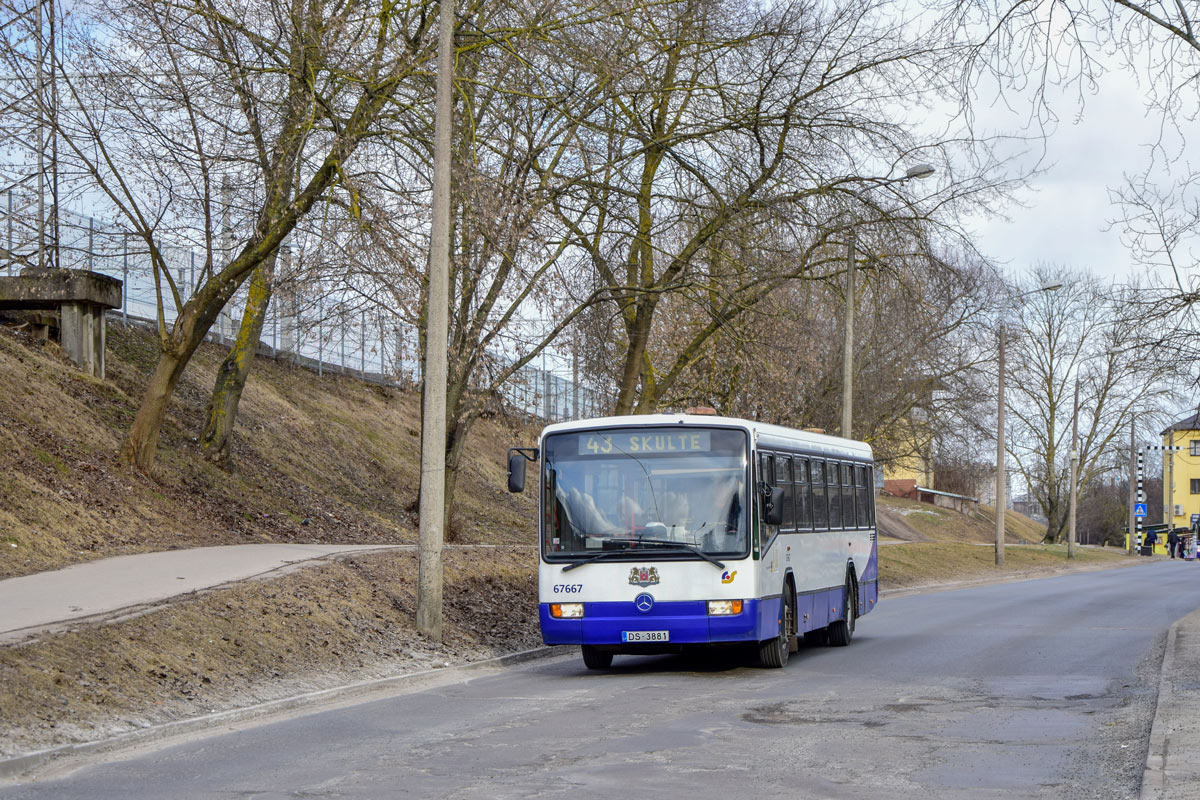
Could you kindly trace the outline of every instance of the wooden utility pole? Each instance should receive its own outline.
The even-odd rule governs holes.
[[[451,107],[453,56],[454,7],[451,0],[441,0],[438,48],[438,71],[436,89],[433,203],[430,249],[423,401],[418,557],[419,564],[416,624],[418,631],[438,642],[442,641],[443,576],[441,559],[444,534],[448,311],[451,139]]]
[[[1006,500],[1005,471],[1005,447],[1004,434],[1005,412],[1005,346],[1006,328],[1002,322],[999,329],[998,389],[996,483],[995,563],[997,567],[1004,567],[1004,519]]]

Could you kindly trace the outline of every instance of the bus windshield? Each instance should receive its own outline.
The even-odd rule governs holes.
[[[657,548],[664,551],[690,549],[709,554],[740,555],[748,550],[747,437],[743,430],[680,427],[611,429],[553,434],[544,441],[542,483],[543,499],[542,534],[543,552],[549,556],[595,555],[604,551],[630,549]]]

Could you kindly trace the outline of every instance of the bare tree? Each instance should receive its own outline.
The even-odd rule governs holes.
[[[990,355],[986,343],[991,327],[995,278],[987,265],[967,260],[939,259],[901,251],[890,237],[873,237],[868,229],[858,234],[861,282],[857,299],[859,313],[854,351],[854,431],[873,446],[877,459],[886,462],[924,452],[947,432],[982,429],[974,403],[980,395],[975,386]],[[778,289],[711,342],[700,359],[685,374],[670,398],[675,406],[709,402],[726,413],[833,431],[841,414],[843,324],[847,300],[843,283],[814,280],[796,281]],[[671,317],[667,325],[684,323]]]
[[[101,0],[80,7],[72,64],[59,78],[69,99],[56,124],[69,159],[103,196],[150,253],[156,288],[160,355],[122,450],[123,460],[145,470],[151,468],[163,415],[181,374],[223,307],[254,270],[270,258],[294,226],[341,181],[357,149],[427,57],[428,4],[386,6],[381,10],[359,4],[309,2],[174,6],[140,0]],[[226,175],[232,180],[247,233],[224,260],[219,240],[217,185]],[[205,254],[194,286],[181,285],[170,269],[164,252],[172,239],[188,240]]]
[[[580,260],[554,203],[570,189],[589,179],[593,165],[581,152],[579,139],[604,84],[562,55],[562,44],[611,19],[611,11],[532,4],[493,5],[481,2],[461,12],[456,69],[454,179],[446,450],[446,516],[449,523],[465,443],[472,426],[487,409],[495,407],[504,385],[560,336],[600,294],[593,289],[574,294]],[[428,245],[423,210],[394,190],[394,175],[413,176],[411,180],[427,185],[431,169],[431,132],[424,120],[394,120],[392,161],[373,163],[373,173],[355,175],[363,226],[350,235],[354,266],[340,290],[365,302],[398,310],[423,339],[427,288],[423,264]]]
[[[972,58],[965,61],[964,81],[975,82],[981,74],[990,74],[1006,89],[1032,90],[1035,118],[1045,126],[1056,122],[1060,112],[1048,100],[1048,90],[1055,85],[1074,88],[1081,105],[1113,69],[1136,75],[1147,111],[1160,121],[1155,138],[1146,142],[1147,163],[1129,168],[1124,186],[1109,188],[1133,260],[1147,269],[1150,284],[1128,297],[1133,313],[1147,320],[1164,320],[1174,327],[1161,338],[1130,331],[1146,358],[1167,360],[1188,359],[1197,352],[1195,306],[1200,297],[1200,279],[1192,268],[1193,254],[1200,231],[1200,209],[1196,192],[1200,176],[1188,154],[1187,128],[1200,110],[1200,3],[1195,0],[946,0],[938,5],[949,11],[964,33],[977,39]]]
[[[897,122],[896,108],[919,97],[951,96],[956,88],[939,77],[950,52],[916,31],[891,3],[830,5],[802,0],[768,7],[697,0],[630,10],[625,36],[586,63],[593,72],[622,76],[608,81],[612,93],[593,112],[591,144],[602,167],[570,197],[569,209],[593,208],[581,221],[570,220],[576,246],[588,253],[601,285],[616,287],[606,293],[621,341],[615,351],[618,414],[657,409],[712,337],[789,280],[833,274],[831,240],[844,237],[850,225],[836,222],[849,208],[861,224],[912,224],[935,211],[948,212],[950,193],[924,208],[893,178],[928,151],[949,162],[952,147],[973,156],[966,142],[919,138],[913,128]],[[657,325],[669,297],[688,296],[699,320],[685,339],[676,324]],[[985,183],[969,168],[947,180],[967,195]],[[667,357],[656,335],[669,328],[676,338]]]
[[[1119,292],[1107,289],[1092,277],[1045,265],[1032,276],[1040,284],[1063,283],[1057,291],[1035,293],[1016,308],[1014,329],[1023,332],[1012,340],[1009,405],[1012,431],[1007,444],[1023,480],[1047,521],[1046,541],[1059,542],[1065,530],[1069,472],[1070,434],[1075,384],[1078,380],[1080,396],[1079,485],[1090,487],[1105,464],[1112,463],[1114,453],[1123,449],[1131,412],[1145,413],[1172,396],[1165,366],[1142,358],[1126,345],[1134,323],[1121,314],[1126,298]]]

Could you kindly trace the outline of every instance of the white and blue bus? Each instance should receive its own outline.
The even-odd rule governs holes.
[[[866,443],[746,420],[720,417],[694,409],[684,414],[610,417],[546,426],[536,448],[513,448],[509,453],[509,491],[524,490],[526,461],[539,462],[539,613],[543,641],[550,645],[580,645],[587,668],[609,668],[614,655],[677,652],[694,646],[753,644],[764,667],[783,667],[803,636],[808,643],[849,644],[859,615],[869,612],[879,599],[872,452]]]

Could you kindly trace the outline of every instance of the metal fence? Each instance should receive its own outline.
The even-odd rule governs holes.
[[[411,386],[420,382],[421,363],[417,330],[398,315],[375,307],[368,309],[329,297],[302,303],[296,292],[283,287],[274,291],[259,343],[259,353],[317,371],[350,375],[381,384]],[[91,270],[123,280],[123,304],[109,318],[127,324],[156,322],[158,304],[149,254],[140,248],[141,240],[116,226],[62,209],[57,220],[59,266]],[[548,421],[557,421],[602,415],[612,407],[608,394],[561,374],[570,362],[559,354],[550,352],[540,367],[528,364],[518,369],[501,387],[499,394],[509,411]],[[16,274],[24,265],[38,263],[36,216],[29,199],[10,192],[0,198],[0,231],[5,235],[8,253],[19,254],[5,265],[7,274]],[[203,256],[188,246],[167,246],[162,252],[182,298],[191,297],[203,268]],[[245,305],[246,287],[233,297],[210,331],[209,338],[225,345],[236,336]],[[167,324],[174,322],[177,311],[171,292],[163,290],[163,305]],[[492,354],[497,363],[511,363],[504,354]]]

